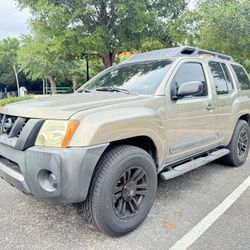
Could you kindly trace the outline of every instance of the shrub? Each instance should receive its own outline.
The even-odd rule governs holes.
[[[27,100],[32,98],[32,96],[26,96],[24,97],[13,97],[2,99],[0,99],[0,106],[2,106],[12,103],[22,101]]]

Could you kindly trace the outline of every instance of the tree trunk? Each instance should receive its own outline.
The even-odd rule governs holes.
[[[77,78],[78,77],[74,76],[72,78],[73,87],[72,85],[73,88],[73,92],[75,92],[77,88]]]
[[[46,85],[45,81],[44,77],[42,81],[43,81],[43,95],[45,95],[46,91],[45,85]]]
[[[114,51],[111,52],[110,50],[110,52],[103,54],[102,57],[105,68],[108,68],[112,66],[115,60],[116,56],[116,52]]]
[[[20,87],[19,83],[18,74],[16,67],[16,66],[15,62],[12,66],[12,67],[14,71],[16,80],[17,90],[18,96],[20,96]]]
[[[56,86],[57,88],[56,83],[56,77],[52,76],[51,77],[50,75],[49,80],[51,87],[51,92],[53,95],[57,93]]]
[[[45,93],[47,96],[48,92],[48,79],[46,77],[45,82]]]
[[[90,58],[86,57],[86,81],[89,81],[90,77],[89,70],[89,59]]]

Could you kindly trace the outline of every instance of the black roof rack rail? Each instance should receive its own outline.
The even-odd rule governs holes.
[[[156,50],[138,54],[136,54],[128,59],[124,62],[122,63],[141,62],[139,61],[153,60],[166,59],[167,57],[171,57],[180,56],[178,57],[185,56],[193,56],[206,55],[210,55],[216,58],[219,58],[225,60],[234,61],[234,59],[230,56],[211,51],[207,50],[205,50],[189,46],[182,46],[184,47],[179,47],[171,48]]]

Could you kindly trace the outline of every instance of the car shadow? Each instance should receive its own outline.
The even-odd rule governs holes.
[[[81,239],[88,245],[92,245],[91,240],[95,239],[95,244],[102,244],[103,241],[109,241],[113,242],[122,241],[124,245],[128,242],[121,239],[129,239],[135,237],[139,238],[147,236],[152,238],[154,234],[150,233],[152,225],[155,225],[154,230],[159,230],[158,234],[161,235],[163,230],[159,225],[163,225],[164,221],[167,217],[168,211],[174,210],[184,202],[185,197],[192,197],[193,193],[199,194],[195,199],[199,201],[204,193],[210,191],[206,189],[215,179],[219,184],[219,179],[224,177],[228,171],[232,173],[236,172],[234,168],[229,167],[215,163],[213,163],[194,170],[184,175],[168,181],[163,181],[159,179],[157,193],[155,201],[151,211],[145,223],[131,234],[120,238],[112,238],[100,232],[97,228],[93,226],[84,219],[84,215],[82,211],[82,204],[57,204],[37,199],[33,197],[24,195],[18,199],[23,201],[22,213],[26,213],[31,215],[32,221],[37,221],[30,227],[34,226],[36,231],[40,226],[42,229],[41,237],[46,237],[46,239],[52,241],[56,239],[63,239],[63,242],[70,241],[75,241],[77,245],[81,245]],[[20,196],[18,192],[15,197]],[[159,210],[164,212],[160,214]]]

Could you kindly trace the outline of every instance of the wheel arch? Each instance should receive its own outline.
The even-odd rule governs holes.
[[[249,125],[250,127],[250,114],[245,114],[241,116],[240,116],[238,120],[245,120]]]
[[[146,136],[136,136],[134,137],[128,138],[115,141],[111,142],[109,146],[106,150],[108,150],[112,147],[118,146],[121,145],[129,145],[136,146],[144,150],[148,153],[149,153],[154,161],[157,168],[159,164],[159,158],[158,151],[156,145],[152,139],[150,137]]]
[[[250,127],[250,114],[245,112],[244,113],[240,113],[242,114],[236,116],[236,119],[233,120],[230,131],[228,138],[228,140],[226,144],[224,145],[228,145],[232,139],[234,132],[239,121],[242,120],[246,121],[249,125]]]
[[[156,167],[156,172],[158,170],[160,162],[159,154],[160,154],[155,143],[151,137],[143,135],[139,135],[141,136],[136,136],[124,139],[114,141],[110,142],[100,156],[99,159],[95,165],[90,182],[90,184],[88,189],[88,193],[89,195],[90,186],[92,185],[94,177],[94,173],[98,170],[97,166],[105,154],[110,150],[115,147],[122,145],[127,145],[136,146],[144,150],[148,153],[149,153],[152,158],[154,162]]]

